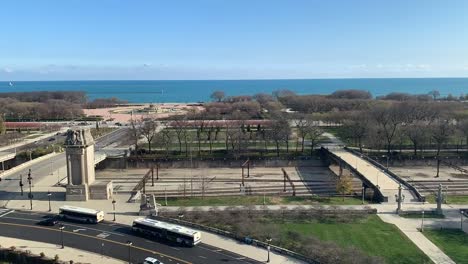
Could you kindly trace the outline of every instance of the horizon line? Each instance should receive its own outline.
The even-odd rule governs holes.
[[[348,77],[312,78],[266,78],[244,79],[69,79],[71,80],[64,79],[42,80],[0,80],[0,82],[63,82],[69,82],[92,81],[154,81],[263,81],[286,80],[348,80],[371,79],[468,79],[468,75],[464,77],[459,76],[455,77]]]

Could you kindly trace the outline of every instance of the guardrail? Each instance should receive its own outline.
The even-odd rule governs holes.
[[[41,161],[48,159],[57,155],[62,154],[59,152],[53,152],[51,153],[50,153],[32,160],[26,162],[12,168],[1,173],[0,174],[0,178],[3,177],[5,177],[22,170],[35,164]]]
[[[414,193],[419,201],[421,202],[425,202],[425,196],[422,195],[414,186],[410,184],[400,177],[378,162],[371,158],[361,153],[356,151],[357,150],[349,149],[348,147],[344,147],[344,149],[353,154],[361,157],[370,163],[383,171],[395,180],[406,187]]]

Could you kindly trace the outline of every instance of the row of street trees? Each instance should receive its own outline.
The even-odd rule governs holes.
[[[295,120],[287,119],[285,115],[275,115],[273,119],[267,120],[190,120],[179,118],[164,123],[160,123],[153,119],[133,120],[130,123],[129,135],[137,153],[140,148],[138,140],[144,138],[149,153],[152,153],[154,146],[167,152],[176,151],[180,154],[185,153],[186,158],[192,150],[191,146],[195,145],[195,150],[200,157],[202,151],[212,154],[214,150],[222,150],[235,156],[243,155],[249,152],[259,152],[266,153],[273,148],[278,158],[283,148],[287,154],[291,151],[291,143],[295,142],[295,152],[305,153],[306,140],[310,142],[310,154],[312,154],[318,140],[323,133],[317,122],[306,115],[298,115]]]

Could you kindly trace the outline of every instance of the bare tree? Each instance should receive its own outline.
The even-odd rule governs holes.
[[[307,119],[308,124],[307,129],[308,130],[307,134],[309,138],[311,145],[311,149],[310,147],[311,153],[312,156],[313,154],[313,152],[318,140],[323,133],[324,133],[323,129],[320,128],[318,122],[314,120],[309,118],[310,119]]]
[[[301,140],[301,152],[304,152],[304,145],[305,139],[307,136],[309,132],[309,128],[308,130],[310,124],[307,120],[305,116],[306,115],[300,114],[302,115],[298,115],[294,122],[297,130],[297,135]],[[297,150],[297,145],[296,148]]]
[[[218,102],[220,102],[225,98],[225,94],[224,91],[221,91],[217,90],[219,91],[214,91],[210,96],[212,99]]]
[[[153,141],[153,140],[158,132],[158,124],[155,119],[147,119],[149,120],[145,120],[140,127],[140,132],[142,136],[146,138],[148,145],[148,150],[150,154],[151,152],[151,145]]]
[[[130,127],[128,131],[128,135],[130,139],[133,143],[135,147],[135,153],[139,152],[138,151],[138,142],[141,136],[141,128],[142,120],[140,119],[133,119],[133,117],[130,121]]]
[[[369,134],[369,129],[370,121],[369,117],[367,113],[357,113],[359,114],[354,114],[348,119],[344,121],[344,123],[343,127],[344,127],[346,132],[348,133],[350,138],[354,139],[357,144],[359,148],[361,153],[362,153],[362,146],[363,148],[362,142],[365,137]]]
[[[6,130],[6,127],[4,122],[3,115],[4,114],[0,113],[0,134],[4,134]]]
[[[468,150],[468,119],[466,119],[459,122],[458,127],[458,128],[461,133],[465,138],[465,143]]]
[[[429,125],[427,122],[421,121],[416,121],[418,122],[413,122],[404,126],[403,128],[403,132],[406,137],[411,141],[413,145],[414,154],[416,157],[418,148],[421,147],[423,142],[427,140],[429,136],[428,129]]]
[[[179,118],[172,122],[172,126],[176,135],[178,142],[179,149],[179,153],[182,153],[182,140],[187,132],[187,128],[186,125],[187,125],[186,121]]]
[[[394,139],[398,128],[402,122],[401,118],[405,115],[399,111],[399,105],[394,103],[389,106],[381,105],[375,106],[371,111],[371,115],[373,116],[374,120],[378,126],[380,134],[385,139],[386,143],[387,150],[387,154],[390,155],[391,150]]]
[[[440,157],[440,152],[443,145],[447,143],[450,137],[453,133],[454,131],[453,127],[449,120],[445,120],[439,119],[440,120],[436,120],[436,121],[432,127],[431,131],[432,133],[432,137],[436,143],[437,151],[436,155],[437,159],[437,168],[436,177],[439,177],[440,165],[441,162]]]
[[[280,143],[289,139],[289,137],[291,130],[288,121],[284,119],[281,119],[273,121],[272,125],[270,128],[267,132],[268,134],[268,138],[275,142],[277,155],[279,158],[280,154]]]

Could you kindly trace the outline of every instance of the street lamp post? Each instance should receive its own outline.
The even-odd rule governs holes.
[[[424,230],[424,220],[425,212],[423,208],[422,214],[422,218],[421,221],[422,219],[421,224],[421,232],[425,231]]]
[[[460,211],[461,219],[460,217],[461,222],[460,220],[461,231],[463,231],[463,219],[465,211],[461,210]]]
[[[365,186],[362,186],[362,204],[364,204],[365,198]]]
[[[127,241],[127,243],[126,243],[128,247],[128,263],[131,264],[131,247],[133,243],[131,241]]]
[[[33,209],[33,205],[32,201],[33,197],[32,190],[32,181],[33,179],[31,175],[31,169],[29,169],[28,176],[28,177],[29,191],[28,197],[30,200],[30,207],[31,211]]]
[[[265,262],[269,263],[270,261],[270,243],[272,240],[272,238],[268,238],[266,239],[267,245],[267,261]]]
[[[64,246],[63,233],[63,230],[65,227],[62,223],[59,228],[61,233],[61,247],[63,250]]]
[[[115,206],[116,202],[114,198],[113,198],[112,202],[113,208],[113,221],[116,221],[116,211]]]
[[[51,195],[52,195],[49,189],[47,193],[48,199],[49,210],[48,210],[50,213],[51,209]]]
[[[21,192],[21,196],[23,196],[23,187],[24,185],[22,180],[22,176],[20,173],[20,179],[19,184]]]

